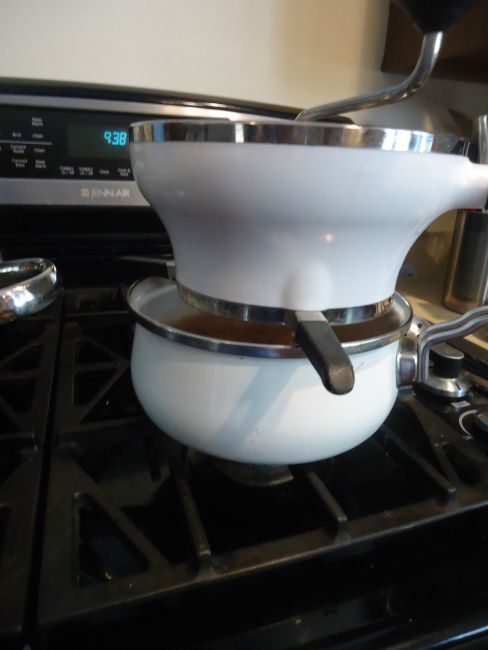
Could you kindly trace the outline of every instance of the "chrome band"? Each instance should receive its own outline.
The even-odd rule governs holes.
[[[215,120],[211,121],[194,120],[190,121],[167,120],[159,121],[138,122],[131,126],[131,142],[206,142],[243,144],[247,143],[260,144],[284,144],[376,149],[387,151],[426,153],[444,153],[462,155],[468,155],[469,147],[469,140],[446,134],[437,134],[421,131],[327,123],[322,124],[288,121],[245,121],[235,122]]]
[[[295,320],[293,311],[284,309],[264,306],[250,305],[218,299],[192,290],[177,282],[178,292],[186,303],[195,308],[214,315],[244,321],[283,324],[293,324]],[[339,309],[330,309],[323,312],[328,322],[332,325],[340,325],[361,323],[376,318],[389,310],[392,304],[392,297],[377,303],[362,306]]]
[[[307,358],[298,346],[258,344],[230,341],[198,335],[178,329],[152,317],[148,316],[140,305],[141,300],[150,292],[154,295],[159,290],[165,291],[171,283],[161,277],[152,277],[138,282],[131,286],[127,296],[130,309],[141,326],[155,334],[171,341],[192,347],[209,351],[242,356],[266,358]],[[362,327],[375,325],[380,333],[366,336],[355,340],[348,340],[342,343],[344,350],[350,355],[383,347],[398,340],[408,330],[412,317],[412,308],[404,297],[396,293],[393,297],[391,310],[382,317],[368,323],[364,323]],[[350,326],[361,330],[361,325],[347,325],[335,328],[336,335],[341,339],[341,331],[345,334]]]
[[[55,265],[48,260],[37,258],[28,258],[30,259],[14,260],[0,263],[0,286],[0,308],[0,324],[6,323],[19,317],[35,313],[43,309],[53,302],[57,296],[59,289],[59,279]]]

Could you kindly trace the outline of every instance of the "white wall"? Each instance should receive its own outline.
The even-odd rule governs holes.
[[[379,69],[383,51],[389,0],[137,0],[0,0],[0,76],[106,83],[209,94],[297,106],[308,106],[355,92],[368,85],[368,73]]]
[[[0,0],[0,77],[26,78],[114,84],[211,95],[305,107],[383,86],[396,78],[379,72],[384,47],[389,1],[384,0]],[[357,123],[451,131],[454,125],[447,109],[454,108],[471,116],[488,111],[488,86],[432,80],[417,95],[403,103],[353,115]]]

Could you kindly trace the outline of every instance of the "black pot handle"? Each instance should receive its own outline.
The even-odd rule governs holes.
[[[438,32],[445,32],[461,19],[478,0],[395,0],[395,2],[403,8],[417,26],[423,33]]]
[[[308,358],[319,375],[325,388],[330,392],[337,395],[348,394],[354,388],[354,372],[351,362],[331,326],[321,312],[295,312],[296,323],[295,334],[295,340]]]

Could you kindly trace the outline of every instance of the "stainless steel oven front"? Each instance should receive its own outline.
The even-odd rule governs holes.
[[[153,117],[238,120],[256,117],[288,117],[285,109],[265,106],[240,104],[213,98],[192,98],[139,90],[62,84],[44,86],[26,83],[0,83],[0,205],[142,206],[148,205],[133,180],[129,152],[129,127],[132,122]]]

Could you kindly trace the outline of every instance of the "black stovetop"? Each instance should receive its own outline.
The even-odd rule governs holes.
[[[488,438],[476,427],[472,412],[488,402],[484,386],[475,386],[468,400],[452,404],[406,390],[400,397],[385,425],[369,440],[350,452],[320,463],[290,468],[294,479],[284,484],[265,487],[243,486],[224,476],[208,457],[178,445],[153,426],[142,411],[131,386],[129,362],[133,325],[125,304],[126,283],[106,286],[68,287],[62,299],[42,314],[3,326],[0,339],[0,646],[22,647],[26,643],[42,648],[303,648],[414,648],[453,647],[482,638],[488,626]]]

